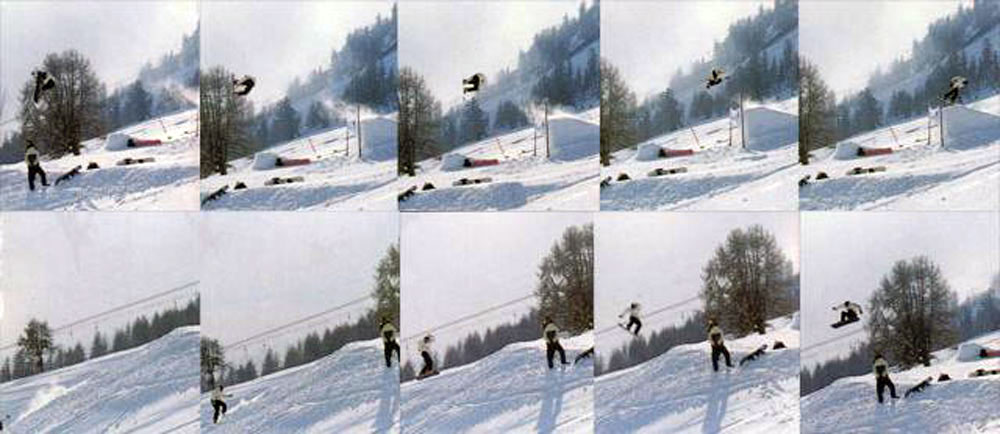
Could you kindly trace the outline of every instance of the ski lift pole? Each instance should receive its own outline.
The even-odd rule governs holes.
[[[360,120],[360,104],[357,104],[356,115],[356,133],[359,150],[358,153],[359,159],[362,155],[362,126]]]
[[[945,150],[945,132],[943,120],[944,112],[945,107],[943,105],[939,110],[939,124],[940,138],[941,148]]]
[[[547,159],[551,157],[550,150],[550,144],[549,121],[549,112],[548,99],[545,102],[545,128],[546,150],[546,157]]]
[[[744,97],[742,87],[739,93],[740,97],[739,105],[740,115],[741,144],[742,149],[746,149],[745,119],[744,106]]]

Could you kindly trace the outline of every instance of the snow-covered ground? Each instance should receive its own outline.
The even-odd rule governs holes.
[[[106,149],[104,137],[81,142],[81,156],[68,155],[58,159],[42,162],[50,187],[40,187],[40,180],[36,178],[36,191],[29,191],[27,183],[27,168],[24,162],[0,165],[0,210],[143,210],[150,211],[173,210],[198,210],[199,139],[198,110],[192,109],[133,125],[111,133],[107,137],[120,133],[139,139],[157,139],[163,141],[161,146],[119,149]],[[136,158],[155,157],[155,162],[118,167],[116,163],[126,158]],[[83,166],[80,174],[58,185],[54,185],[56,178],[77,166]],[[96,162],[100,168],[96,170],[86,170],[87,164]]]
[[[203,210],[227,209],[232,210],[315,210],[319,209],[396,211],[396,184],[397,124],[394,116],[372,116],[362,118],[362,154],[359,159],[356,129],[352,127],[335,128],[271,147],[252,156],[231,161],[231,168],[227,175],[213,175],[201,180],[201,197],[204,198],[224,186],[229,186],[227,193],[218,199],[204,203]],[[310,159],[309,164],[289,167],[275,167],[273,163],[275,157],[286,159]],[[276,185],[264,185],[269,179],[302,177],[302,182]],[[247,189],[235,190],[237,182],[245,183]]]
[[[744,109],[747,149],[740,145],[742,138],[739,119],[721,118],[656,137],[634,147],[615,152],[610,165],[601,169],[601,179],[610,178],[610,184],[600,190],[601,210],[718,210],[793,211],[798,209],[798,198],[796,194],[798,125],[797,98],[779,102],[749,106]],[[644,152],[662,148],[672,150],[693,150],[693,155],[667,158],[659,158]],[[670,169],[684,168],[687,172],[658,176],[648,176],[655,169]],[[616,181],[621,174],[629,175],[629,181]]]
[[[934,353],[935,359],[931,367],[918,367],[903,371],[889,373],[901,398],[906,390],[929,377],[934,378],[929,387],[904,399],[891,400],[881,405],[876,402],[875,377],[870,373],[862,376],[841,378],[828,386],[804,397],[801,402],[802,433],[830,433],[837,432],[870,433],[894,432],[905,433],[975,433],[1000,432],[1000,375],[969,378],[967,374],[979,368],[1000,370],[1000,358],[984,359],[960,357],[957,349],[947,349]],[[974,338],[968,342],[996,349],[1000,347],[1000,331]],[[950,381],[938,382],[937,377],[943,373],[949,374]]]
[[[378,433],[399,432],[399,371],[395,363],[392,369],[385,368],[381,339],[350,343],[329,356],[305,365],[285,370],[244,383],[226,388],[228,411],[220,424],[212,424],[213,411],[207,393],[201,396],[200,417],[202,432],[224,432],[233,433],[266,432],[334,433],[363,432]]]
[[[965,106],[952,106],[943,110],[945,147],[941,148],[941,131],[938,117],[922,117],[849,138],[832,147],[814,151],[810,165],[799,168],[800,177],[824,172],[831,178],[814,182],[799,189],[801,210],[1000,210],[1000,115],[1000,95]],[[858,158],[855,153],[859,146],[869,148],[892,148],[891,154]],[[856,167],[885,167],[885,171],[851,176],[845,174]]]
[[[720,358],[720,372],[712,371],[710,345],[706,342],[677,346],[656,358],[637,366],[596,378],[596,425],[598,433],[639,432],[660,433],[796,433],[799,429],[799,343],[798,314],[771,321],[766,334],[725,341],[736,366],[741,358],[765,344],[769,347],[763,356],[742,366],[727,370]],[[777,350],[771,349],[775,341],[782,341],[788,348]]]
[[[120,432],[141,433],[199,433],[197,409],[199,381],[199,326],[177,328],[158,340],[136,348],[116,353],[57,370],[0,384],[3,411],[12,417],[4,423],[12,433],[116,433]]]
[[[399,209],[409,211],[497,211],[520,210],[597,211],[599,195],[598,177],[599,129],[599,109],[595,108],[579,114],[559,113],[550,116],[549,123],[551,158],[545,158],[545,127],[530,127],[490,138],[457,148],[442,158],[421,161],[417,176],[400,178],[400,188],[419,187],[415,194],[399,204]],[[455,167],[445,164],[450,155],[476,159],[499,159],[498,165],[474,168]],[[453,186],[453,182],[462,179],[491,178],[491,182],[473,185]],[[423,191],[425,183],[431,183],[436,189]]]
[[[560,370],[557,354],[556,359],[557,368],[549,371],[545,359],[545,346],[542,340],[511,344],[491,355],[468,365],[442,371],[440,375],[417,381],[413,380],[401,385],[403,430],[408,433],[500,432],[575,433],[589,433],[593,431],[593,364],[589,358],[573,366],[573,358],[593,345],[592,332],[561,340],[570,366]]]

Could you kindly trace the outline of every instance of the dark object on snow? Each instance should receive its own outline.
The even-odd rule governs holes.
[[[772,347],[773,350],[784,349],[788,347],[781,341],[775,341]]]
[[[892,148],[873,148],[859,147],[856,154],[859,157],[875,156],[892,154]]]
[[[397,201],[402,202],[406,200],[412,196],[416,194],[417,189],[416,185],[410,187],[401,193],[397,197]]]
[[[993,375],[1000,375],[1000,369],[996,369],[988,370],[983,368],[979,368],[968,375],[972,378]]]
[[[1000,357],[1000,350],[991,350],[984,348],[980,350],[979,354],[980,358],[985,358]]]
[[[81,173],[80,172],[83,166],[79,165],[69,171],[65,173],[59,177],[55,180],[54,185],[58,185],[60,183],[68,180]]]
[[[484,177],[480,178],[462,178],[453,182],[452,186],[460,186],[476,184],[480,184],[492,182],[492,178],[488,177]]]
[[[255,85],[255,79],[251,76],[245,75],[239,78],[234,78],[232,82],[233,84],[233,93],[238,96],[245,96],[251,92]]]
[[[308,158],[298,158],[298,159],[278,157],[275,162],[275,167],[286,167],[306,165],[310,164],[311,160]]]
[[[616,180],[620,182],[623,181],[627,181],[631,180],[631,179],[628,174],[624,173],[620,173],[616,179]]]
[[[882,172],[886,171],[886,166],[877,166],[875,167],[867,167],[869,168],[861,167],[856,167],[848,171],[846,174],[850,176],[856,175],[876,173],[877,172]]]
[[[921,392],[927,387],[929,386],[932,380],[932,377],[928,377],[916,385],[910,388],[904,392],[904,398],[908,398],[911,394]]]
[[[757,359],[765,354],[767,348],[767,344],[761,346],[756,350],[749,354],[745,356],[740,360],[739,365],[742,366],[746,363]]]
[[[35,84],[33,96],[33,100],[34,104],[38,104],[44,91],[47,91],[55,87],[56,83],[53,77],[45,71],[37,70],[32,72]]]
[[[136,158],[127,157],[115,163],[118,166],[126,166],[138,164],[142,164],[154,162],[156,158],[152,157]]]
[[[953,76],[949,82],[949,90],[940,98],[948,105],[952,105],[958,102],[962,102],[960,93],[968,83],[968,81],[965,77],[959,76]]]
[[[821,180],[828,179],[829,177],[827,173],[820,171],[822,172],[818,172],[815,178],[817,180]]]
[[[286,178],[278,177],[274,177],[264,182],[264,186],[270,186],[286,184],[294,183],[299,182],[304,182],[305,178],[302,176],[297,176],[293,177],[284,177]]]
[[[158,139],[137,139],[130,137],[126,141],[126,146],[130,148],[138,147],[142,147],[157,146],[162,144],[162,141]]]
[[[666,175],[679,174],[688,172],[686,167],[678,167],[676,168],[672,168],[668,169],[662,168],[658,168],[652,171],[647,174],[648,177],[656,177]]]
[[[798,182],[798,186],[801,188],[809,184],[809,181],[811,177],[810,175],[806,175],[805,177],[801,178]]]
[[[604,188],[610,186],[612,178],[609,176],[602,180],[600,184],[600,188]]]
[[[203,206],[207,203],[218,199],[224,195],[228,190],[230,186],[226,185],[216,190],[210,194],[202,200],[201,205]]]
[[[577,356],[574,361],[574,365],[579,363],[582,360],[592,358],[594,351],[595,350],[593,346],[587,350],[583,352],[578,355]]]
[[[672,158],[676,157],[689,156],[694,154],[694,149],[673,149],[661,148],[659,152],[659,158]]]
[[[944,373],[941,373],[938,378],[937,381],[940,382],[949,381],[952,379],[951,378],[948,374]]]
[[[832,328],[836,329],[841,327],[852,323],[857,322],[861,319],[856,317],[853,319],[846,320],[842,320],[832,324],[831,325]]]
[[[89,170],[95,170],[100,168],[97,162],[91,162],[87,165],[86,169]]]
[[[432,183],[428,182],[423,185],[421,190],[424,191],[428,191],[433,190],[436,188],[435,187]]]
[[[706,81],[706,90],[721,83],[726,78],[723,70],[717,68],[713,68],[709,76]]]
[[[491,166],[499,164],[499,159],[481,159],[465,158],[463,162],[463,167],[469,168],[473,168]]]
[[[240,190],[245,189],[248,187],[247,186],[244,182],[240,181],[234,185],[234,190]]]
[[[463,95],[470,92],[478,92],[486,83],[486,78],[484,74],[480,73],[476,73],[469,78],[462,80],[463,90]]]

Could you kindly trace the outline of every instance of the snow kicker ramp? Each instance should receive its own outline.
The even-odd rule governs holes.
[[[887,432],[910,433],[973,433],[1000,432],[1000,375],[968,378],[969,373],[979,368],[990,369],[1000,368],[998,358],[961,361],[957,351],[950,349],[934,353],[936,358],[931,367],[919,367],[889,374],[901,398],[905,391],[928,377],[934,378],[929,387],[904,399],[891,400],[886,390],[887,404],[877,404],[874,376],[870,373],[861,376],[841,378],[824,388],[805,396],[801,402],[803,432],[816,433],[882,433]],[[1000,347],[1000,332],[995,332],[969,341],[991,347]],[[947,373],[952,380],[944,382],[935,381],[940,373]]]
[[[198,433],[197,402],[199,382],[199,326],[178,328],[161,338],[145,345],[46,373],[16,380],[0,385],[0,394],[3,398],[3,411],[12,417],[5,422],[13,433],[160,433],[165,432]]]
[[[217,425],[212,423],[213,410],[207,393],[202,395],[199,409],[202,432],[239,433],[266,432],[333,433],[361,432],[382,433],[399,432],[399,378],[397,365],[390,369],[385,367],[381,341],[374,339],[349,344],[329,356],[305,365],[285,370],[248,382],[226,388],[225,392],[233,396],[227,400],[229,409],[222,422]]]
[[[752,150],[767,151],[774,150],[798,142],[798,116],[761,106],[748,109],[744,111],[747,133],[747,147]]]
[[[442,371],[440,375],[419,381],[409,381],[401,386],[403,405],[403,430],[407,433],[444,433],[467,432],[511,433],[515,432],[562,433],[589,433],[593,431],[593,366],[590,358],[563,370],[558,367],[558,355],[555,369],[549,371],[545,359],[545,348],[542,340],[512,344],[489,356],[468,365]],[[576,355],[592,346],[593,334],[587,333],[576,337],[561,340],[571,364]]]
[[[589,157],[599,153],[600,133],[600,125],[566,114],[561,114],[549,118],[549,133],[552,146],[551,160],[558,161],[571,161]]]
[[[398,131],[397,122],[387,117],[373,117],[362,120],[362,157],[367,160],[380,161],[395,160],[397,157],[397,135]]]
[[[945,147],[951,149],[966,149],[979,146],[1000,140],[1000,116],[994,115],[960,106],[952,106],[944,109],[942,114],[944,127]]]
[[[596,378],[596,433],[640,432],[655,433],[797,433],[799,429],[799,333],[796,319],[787,317],[773,321],[766,335],[753,335],[725,342],[735,364],[744,356],[766,343],[769,347],[764,356],[727,372],[721,359],[719,373],[712,370],[710,345],[706,342],[677,346],[656,358],[637,366]],[[775,340],[781,340],[788,348],[780,350],[770,350]]]

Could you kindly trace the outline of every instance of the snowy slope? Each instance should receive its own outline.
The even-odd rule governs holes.
[[[592,362],[588,359],[564,370],[557,368],[550,371],[545,362],[545,347],[542,340],[508,345],[496,353],[468,365],[442,371],[440,375],[423,380],[410,381],[401,385],[403,428],[406,433],[493,432],[588,433],[593,431],[593,407]],[[578,354],[593,346],[593,334],[586,334],[561,340],[569,362]]]
[[[800,169],[800,176],[828,173],[830,179],[812,183],[799,190],[801,209],[810,210],[997,210],[1000,199],[1000,117],[960,105],[944,109],[945,148],[941,149],[941,132],[937,117],[922,117],[849,138],[837,144],[837,151],[827,149],[814,152],[811,164]],[[892,148],[893,154],[858,158],[853,152],[859,147]],[[872,167],[885,166],[887,171],[847,177],[846,172],[856,167]],[[994,98],[976,103],[982,107],[992,107]]]
[[[255,168],[253,156],[229,162],[233,166],[226,176],[214,175],[201,180],[201,194],[202,198],[226,185],[230,186],[229,192],[217,200],[207,202],[203,208],[207,210],[227,209],[234,210],[306,210],[327,209],[350,210],[395,210],[397,130],[395,118],[391,116],[371,116],[362,119],[362,155],[359,159],[356,129],[352,127],[336,128],[274,146],[257,154],[258,159],[264,154],[294,159],[307,158],[312,162],[306,166]],[[304,182],[267,186],[265,182],[275,177],[286,178],[303,176]],[[243,182],[249,188],[241,190],[234,189],[237,182]]]
[[[799,428],[799,339],[797,315],[771,321],[767,334],[725,341],[736,366],[744,355],[767,343],[769,349],[763,357],[727,372],[724,367],[717,373],[712,370],[710,345],[706,342],[676,346],[658,357],[640,365],[596,378],[596,424],[598,433],[637,432],[670,433],[796,433]],[[775,340],[781,340],[789,348],[780,350],[770,350]]]
[[[386,369],[380,339],[350,343],[329,356],[305,365],[285,370],[248,382],[226,388],[224,392],[233,396],[226,401],[229,408],[222,422],[216,425],[211,422],[213,415],[208,393],[202,395],[199,409],[202,432],[246,433],[251,432],[312,432],[321,433],[364,432],[399,432],[399,368]]]
[[[138,139],[159,139],[164,143],[160,146],[119,150],[106,150],[104,137],[81,142],[81,156],[65,156],[56,160],[41,162],[51,184],[62,174],[79,165],[85,167],[91,162],[99,163],[100,170],[82,170],[81,174],[57,186],[41,187],[32,193],[27,188],[27,166],[22,162],[0,166],[0,210],[198,210],[197,196],[199,164],[198,109],[193,109],[132,125],[110,134],[123,133]],[[116,166],[117,162],[125,158],[138,158],[153,157],[156,162],[127,166]],[[36,178],[36,188],[41,185]]]
[[[739,146],[742,139],[738,121],[733,123],[732,143],[730,147],[730,118],[721,118],[679,130],[651,139],[632,148],[621,150],[613,154],[611,165],[601,168],[601,179],[611,178],[611,184],[600,191],[601,210],[798,210],[795,184],[797,177],[797,98],[779,102],[750,106],[745,109],[745,124],[748,149]],[[675,150],[694,150],[694,155],[668,158],[648,159],[640,155],[637,149],[659,147]],[[658,169],[687,168],[686,173],[649,177],[648,172]],[[620,174],[628,174],[630,181],[616,181]]]
[[[561,113],[550,116],[549,129],[552,158],[545,158],[545,129],[531,127],[490,138],[455,149],[449,154],[475,159],[498,159],[499,165],[474,168],[454,168],[442,163],[443,159],[422,160],[417,176],[400,179],[402,189],[414,186],[421,188],[428,182],[435,186],[434,190],[420,191],[399,204],[399,209],[410,211],[477,211],[532,210],[586,211],[597,209],[599,190],[597,179],[599,142],[598,108],[577,114]],[[454,181],[464,178],[474,179],[485,177],[493,179],[490,183],[453,187]]]
[[[148,433],[176,432],[181,433],[198,433],[197,406],[199,379],[199,326],[178,328],[161,338],[140,347],[112,354],[62,369],[1,384],[0,393],[3,397],[3,411],[11,415],[10,431],[17,433],[115,433],[119,432]]]
[[[1000,431],[1000,376],[968,378],[969,373],[979,368],[1000,369],[1000,358],[961,361],[956,350],[949,349],[934,353],[936,360],[931,367],[920,367],[890,374],[900,397],[910,387],[929,377],[934,377],[934,381],[923,392],[883,405],[877,403],[875,395],[875,380],[873,374],[841,378],[828,386],[804,397],[801,402],[802,430],[809,433],[834,432],[878,433],[882,432],[933,433],[971,433]],[[993,348],[1000,348],[1000,332],[994,332],[969,341]],[[940,383],[935,380],[942,373],[947,373],[953,380]]]

